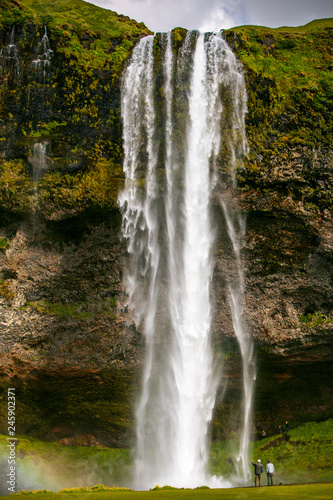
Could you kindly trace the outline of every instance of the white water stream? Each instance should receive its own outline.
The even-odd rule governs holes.
[[[46,71],[50,63],[53,52],[50,47],[50,43],[48,38],[46,25],[44,28],[44,34],[38,47],[38,51],[37,58],[31,62],[36,70],[37,75],[39,76],[43,83],[45,83],[46,77]]]
[[[13,74],[18,83],[20,79],[21,69],[21,65],[16,44],[15,43],[15,25],[13,25],[11,32],[9,44],[1,50],[0,55],[0,70],[3,65],[6,65],[12,68]]]
[[[196,487],[204,484],[224,486],[226,482],[209,477],[207,473],[209,423],[212,417],[219,378],[215,369],[210,339],[212,315],[210,300],[213,263],[214,233],[211,218],[211,195],[218,177],[217,164],[223,136],[231,157],[229,168],[234,169],[237,159],[246,152],[244,117],[246,110],[244,83],[234,56],[221,36],[189,32],[176,56],[171,34],[159,34],[156,40],[162,63],[157,68],[154,58],[154,36],[144,38],[136,48],[124,76],[122,94],[125,187],[119,198],[123,218],[122,235],[126,239],[130,262],[126,283],[129,306],[133,313],[137,327],[142,329],[145,342],[145,355],[141,393],[136,407],[137,433],[135,487],[141,489],[167,484],[180,487]],[[244,419],[238,459],[240,477],[247,478],[250,416],[253,387],[252,358],[252,344],[243,324],[244,284],[240,254],[241,232],[230,216],[227,204],[223,200],[222,204],[227,224],[229,237],[233,244],[238,277],[228,285],[233,324],[243,358],[244,384]],[[232,99],[228,111],[232,125],[228,126],[221,98],[222,90],[227,88]]]

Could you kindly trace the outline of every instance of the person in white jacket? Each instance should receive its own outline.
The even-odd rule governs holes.
[[[266,466],[266,471],[268,483],[268,486],[273,486],[273,477],[275,473],[275,469],[273,463],[271,463],[271,460],[268,460],[268,462]]]

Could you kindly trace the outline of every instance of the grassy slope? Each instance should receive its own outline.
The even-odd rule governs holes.
[[[64,25],[75,30],[87,30],[98,31],[103,38],[124,36],[124,34],[133,33],[140,34],[144,32],[150,33],[143,23],[139,23],[126,16],[120,15],[113,11],[101,8],[82,0],[59,0],[55,1],[51,0],[3,0],[2,11],[0,11],[0,27],[11,27],[13,21],[24,23],[29,19],[35,22],[60,27]]]
[[[101,69],[108,63],[112,63],[113,72],[119,76],[122,71],[123,64],[133,46],[133,39],[151,33],[143,23],[139,23],[126,16],[120,15],[113,11],[101,8],[81,0],[18,0],[4,0],[4,4],[0,8],[0,30],[9,31],[14,23],[17,26],[26,26],[29,21],[39,26],[43,32],[46,25],[53,38],[58,38],[59,42],[58,51],[63,53],[69,58],[73,57],[77,58],[76,64],[84,66],[86,70],[93,68]],[[91,42],[88,49],[86,43],[87,39]]]
[[[129,450],[87,447],[69,447],[54,443],[46,443],[26,437],[21,437],[17,446],[18,463],[20,478],[24,481],[21,487],[25,489],[54,489],[87,486],[100,483],[110,486],[115,485],[128,486],[128,482],[131,475],[131,454]],[[290,434],[281,436],[276,435],[254,443],[252,456],[255,461],[260,457],[264,465],[269,458],[276,466],[275,484],[281,483],[327,481],[331,481],[333,470],[333,455],[332,451],[333,443],[333,419],[320,423],[308,423],[290,430]],[[228,479],[229,475],[235,474],[233,448],[236,444],[229,442],[216,442],[211,446],[210,463],[210,472]],[[1,449],[5,451],[6,437],[2,436],[0,440]]]
[[[27,490],[38,489],[58,490],[60,488],[84,487],[100,483],[110,486],[115,484],[125,486],[125,481],[130,477],[131,459],[129,450],[102,448],[82,446],[65,446],[55,443],[43,442],[27,436],[17,436],[16,456],[17,460],[19,488]],[[3,470],[7,468],[6,461],[7,453],[6,446],[8,442],[6,436],[0,436],[0,463],[3,463]],[[0,482],[4,478],[0,477]]]
[[[333,209],[333,200],[330,189],[325,191],[311,181],[296,186],[291,182],[287,187],[271,186],[268,171],[264,175],[262,169],[270,163],[271,158],[281,155],[285,157],[291,149],[305,147],[316,150],[320,148],[331,149],[333,133],[333,54],[333,18],[314,21],[304,26],[272,28],[259,26],[241,26],[225,32],[226,38],[243,64],[245,70],[248,98],[248,112],[246,120],[247,136],[250,148],[250,155],[246,165],[246,171],[239,174],[239,187],[247,192],[253,188],[267,194],[282,189],[282,193],[299,200],[306,194],[308,202],[321,209]]]
[[[276,470],[276,483],[283,483],[321,481],[331,481],[333,474],[333,418],[320,423],[310,422],[291,430],[288,434],[271,436],[254,443],[253,452],[253,460],[261,459],[263,464],[266,464],[269,458],[274,463]],[[211,456],[211,473],[220,474],[226,475],[234,472],[232,465],[231,443],[219,442],[212,445]]]
[[[316,139],[332,144],[332,138],[328,135],[332,130],[332,121],[329,114],[332,110],[332,100],[333,74],[332,70],[333,54],[331,49],[333,26],[333,18],[329,19],[317,20],[306,25],[295,28],[284,27],[273,29],[265,27],[249,26],[236,27],[233,31],[237,34],[238,42],[235,48],[238,56],[244,64],[248,71],[266,80],[268,86],[267,107],[262,97],[253,89],[249,89],[249,109],[248,122],[255,118],[258,131],[267,138],[271,135],[271,143],[278,142],[282,147],[286,142],[297,143],[314,143]],[[293,121],[297,126],[284,130],[281,135],[277,126],[270,122],[285,112],[291,113]],[[295,117],[291,110],[299,108],[304,111],[303,116]],[[313,121],[317,122],[317,131],[313,131]]]

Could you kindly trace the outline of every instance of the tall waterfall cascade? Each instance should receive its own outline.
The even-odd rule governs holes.
[[[171,32],[145,37],[136,47],[124,75],[122,90],[122,104],[125,188],[118,198],[123,217],[122,234],[127,243],[129,262],[126,284],[129,306],[138,329],[143,333],[145,352],[141,393],[136,406],[137,437],[135,469],[135,487],[140,490],[166,484],[179,487],[214,486],[228,485],[221,479],[210,477],[207,470],[209,426],[213,413],[220,372],[213,354],[211,336],[213,309],[211,303],[211,285],[213,273],[215,236],[219,230],[212,217],[213,193],[222,193],[213,197],[225,219],[226,235],[234,250],[235,274],[227,282],[231,317],[243,359],[244,384],[243,429],[237,454],[238,476],[247,480],[249,436],[254,370],[252,341],[243,322],[244,299],[244,279],[241,260],[241,246],[245,224],[239,212],[231,210],[223,193],[235,188],[235,169],[248,149],[245,134],[246,93],[241,68],[221,34],[201,34],[192,30],[180,43]]]

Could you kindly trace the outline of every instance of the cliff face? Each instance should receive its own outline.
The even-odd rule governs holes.
[[[1,92],[0,232],[1,386],[5,393],[8,384],[17,387],[18,431],[74,444],[104,444],[118,446],[127,444],[132,428],[133,384],[140,361],[137,351],[138,335],[124,317],[125,300],[121,284],[122,252],[119,236],[120,215],[116,203],[118,190],[123,178],[121,163],[120,78],[124,62],[138,38],[150,33],[146,27],[124,17],[79,1],[37,4],[27,1],[2,3],[0,12],[1,30],[0,68]],[[1,412],[1,431],[6,433],[6,409]]]
[[[127,256],[120,239],[120,216],[115,199],[123,181],[120,108],[120,79],[122,68],[136,41],[150,31],[133,21],[80,2],[60,2],[57,13],[50,2],[33,9],[33,1],[5,1],[1,7],[0,104],[0,210],[0,287],[1,387],[4,392],[3,407],[8,386],[17,388],[18,432],[71,444],[126,446],[133,434],[133,405],[142,363],[142,338],[129,315],[121,279]],[[245,27],[224,34],[243,62],[248,90],[247,130],[251,154],[239,172],[237,200],[248,220],[243,258],[246,271],[246,318],[256,341],[258,361],[255,418],[258,429],[274,430],[284,420],[324,419],[331,415],[332,295],[333,224],[332,219],[333,160],[331,139],[332,113],[332,22],[327,20],[300,28],[280,30]],[[224,372],[213,428],[213,438],[220,438],[239,428],[238,410],[242,384],[240,359],[225,295],[225,270],[231,262],[227,248],[222,238],[224,221],[217,203],[213,219],[219,229],[213,280],[213,338],[215,347],[223,356]],[[1,411],[0,431],[6,433],[6,411]],[[177,29],[174,39],[181,40],[185,32]]]

